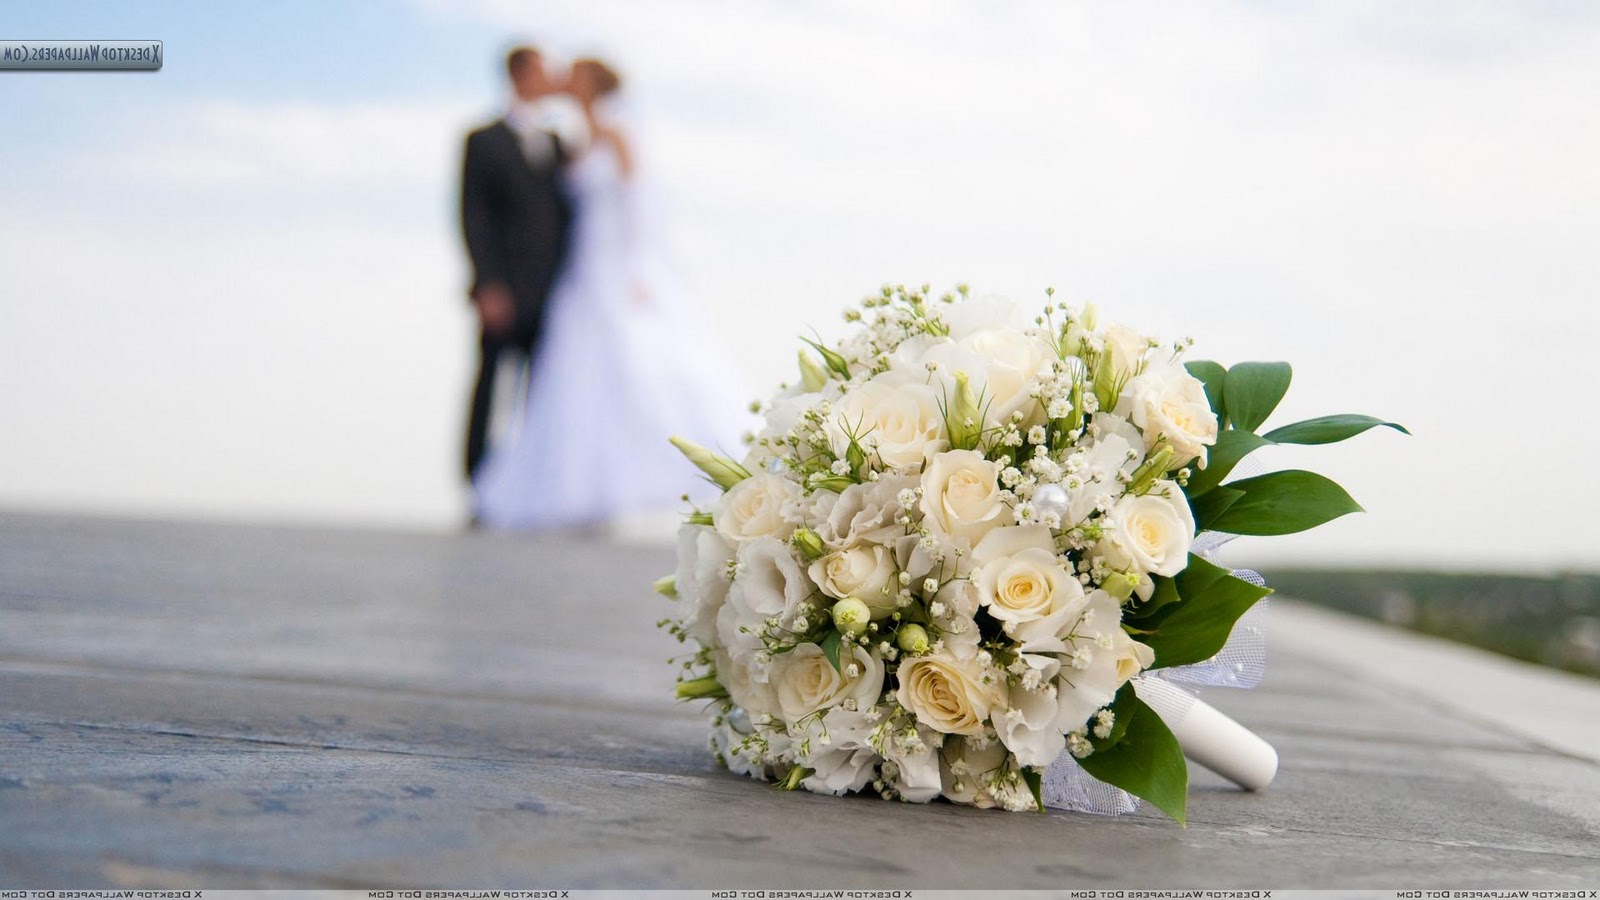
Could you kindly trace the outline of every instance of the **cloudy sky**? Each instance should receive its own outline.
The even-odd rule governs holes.
[[[348,4],[0,3],[6,37],[163,39],[167,58],[160,74],[0,73],[0,504],[18,507],[455,528],[464,514],[455,461],[473,336],[453,207],[461,135],[501,107],[500,55],[525,38],[565,54],[605,54],[629,76],[627,114],[668,209],[674,250],[754,396],[788,377],[795,333],[839,334],[838,309],[885,282],[971,283],[976,290],[1038,299],[1046,286],[1150,332],[1195,337],[1205,358],[1292,360],[1297,378],[1277,422],[1330,412],[1366,412],[1405,422],[1416,435],[1373,434],[1337,447],[1278,453],[1268,465],[1312,467],[1341,480],[1370,511],[1303,536],[1237,544],[1235,558],[1536,570],[1600,566],[1600,482],[1585,465],[1600,436],[1590,343],[1600,323],[1600,12],[1585,3],[891,3],[704,0],[678,3],[480,0]]]

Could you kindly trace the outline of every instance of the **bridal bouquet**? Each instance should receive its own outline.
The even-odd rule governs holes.
[[[845,314],[858,327],[841,344],[800,351],[800,379],[764,405],[765,425],[741,461],[675,438],[674,443],[725,492],[711,508],[694,512],[679,532],[678,570],[657,585],[679,608],[663,625],[694,648],[677,687],[679,698],[709,700],[713,752],[733,772],[832,795],[865,790],[916,803],[935,799],[1016,810],[1044,807],[1048,774],[1067,769],[1149,801],[1182,822],[1188,772],[1178,738],[1136,688],[1165,670],[1202,664],[1219,655],[1240,617],[1270,591],[1193,552],[1200,532],[1271,536],[1301,531],[1360,508],[1338,484],[1308,471],[1288,470],[1222,483],[1247,454],[1271,443],[1328,444],[1389,423],[1358,415],[1327,416],[1256,433],[1289,387],[1286,363],[1182,362],[1188,343],[1170,345],[1058,303],[1028,323],[1009,303],[888,288]]]

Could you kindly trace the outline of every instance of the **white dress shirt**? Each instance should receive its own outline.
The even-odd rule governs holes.
[[[555,150],[550,138],[559,141],[569,160],[581,154],[587,147],[590,137],[585,117],[579,104],[570,96],[557,93],[529,101],[513,100],[504,118],[518,138],[525,156],[532,163],[544,162]]]

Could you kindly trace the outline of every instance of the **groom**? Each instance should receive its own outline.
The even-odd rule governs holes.
[[[557,135],[562,123],[551,115],[550,100],[558,92],[537,49],[521,46],[508,53],[507,70],[514,97],[506,116],[469,134],[466,141],[461,190],[461,222],[473,272],[470,294],[480,325],[479,368],[472,397],[464,459],[466,476],[470,481],[485,452],[498,361],[509,351],[530,359],[538,347],[545,303],[565,254],[572,211],[561,184],[561,171],[573,150]]]

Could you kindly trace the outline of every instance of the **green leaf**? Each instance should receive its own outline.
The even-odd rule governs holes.
[[[1218,363],[1208,360],[1197,360],[1186,363],[1185,367],[1189,373],[1203,383],[1208,402],[1218,419],[1219,428],[1225,427],[1226,412],[1224,404],[1224,384],[1227,370]]]
[[[1134,704],[1139,702],[1132,682],[1123,685],[1109,705],[1113,714],[1113,723],[1111,731],[1105,739],[1094,737],[1091,730],[1089,738],[1096,752],[1100,752],[1110,750],[1121,741],[1127,730],[1130,722],[1135,718],[1137,711]]]
[[[1187,765],[1175,736],[1155,712],[1133,695],[1126,713],[1118,713],[1119,719],[1126,715],[1129,720],[1124,733],[1114,747],[1104,751],[1097,751],[1079,761],[1082,768],[1098,780],[1118,787],[1144,799],[1163,811],[1180,824],[1184,826],[1187,788]]]
[[[1231,574],[1230,570],[1213,563],[1196,554],[1190,553],[1184,568],[1172,579],[1179,594],[1184,597],[1197,596],[1202,592]]]
[[[1238,619],[1271,590],[1233,577],[1229,571],[1191,554],[1187,566],[1175,579],[1177,592],[1182,598],[1162,620],[1154,633],[1139,638],[1155,651],[1154,669],[1191,664],[1209,659],[1222,649]]]
[[[1303,470],[1284,470],[1230,483],[1205,495],[1202,501],[1223,490],[1241,491],[1243,495],[1228,505],[1219,515],[1208,518],[1204,528],[1233,534],[1263,536],[1290,534],[1304,531],[1349,513],[1364,511],[1341,486],[1323,476]]]
[[[1196,497],[1216,487],[1237,465],[1241,460],[1252,452],[1274,442],[1250,431],[1234,429],[1220,431],[1216,443],[1207,449],[1206,468],[1193,470],[1184,490],[1192,497]]]
[[[1389,427],[1409,436],[1409,431],[1398,423],[1387,422],[1370,416],[1351,414],[1341,414],[1320,417],[1301,421],[1275,429],[1264,436],[1267,440],[1277,443],[1308,445],[1318,445],[1338,442],[1355,436],[1375,427]]]
[[[1152,595],[1146,600],[1133,599],[1131,603],[1123,608],[1123,624],[1137,639],[1140,633],[1152,633],[1159,629],[1161,622],[1176,609],[1181,598],[1177,591],[1174,579],[1155,575]]]
[[[1174,579],[1162,576],[1153,576],[1154,588],[1150,597],[1143,600],[1134,600],[1131,606],[1124,608],[1124,619],[1145,616],[1181,599],[1177,592]]]
[[[1292,374],[1290,364],[1283,362],[1245,362],[1236,365],[1227,371],[1224,382],[1224,400],[1229,421],[1233,428],[1253,432],[1265,421],[1278,404],[1288,389]]]
[[[841,635],[836,631],[830,633],[821,643],[821,647],[826,657],[837,673],[841,671],[840,655],[841,649]]]
[[[1245,496],[1244,492],[1228,486],[1218,486],[1197,497],[1190,497],[1190,502],[1198,530],[1213,530],[1212,522],[1224,515],[1231,506]]]
[[[1042,772],[1036,768],[1026,767],[1020,770],[1021,776],[1028,786],[1036,804],[1037,811],[1041,813],[1045,812],[1045,807],[1042,798]]]
[[[1335,443],[1380,426],[1389,427],[1408,435],[1409,431],[1401,425],[1362,415],[1345,414],[1320,417],[1290,424],[1261,435],[1235,428],[1220,432],[1216,443],[1207,449],[1207,466],[1192,473],[1185,490],[1193,498],[1212,489],[1231,473],[1241,460],[1260,447],[1277,444],[1295,444],[1306,445]]]

